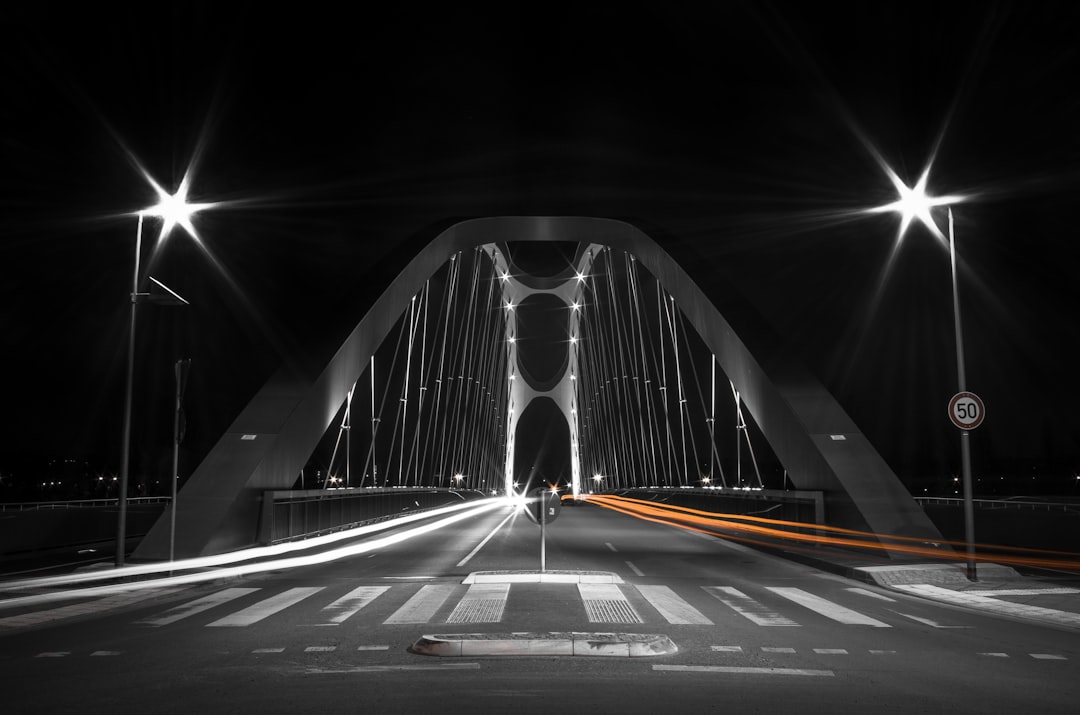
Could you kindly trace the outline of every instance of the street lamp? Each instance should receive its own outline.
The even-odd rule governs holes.
[[[931,216],[931,209],[936,206],[946,206],[963,201],[964,196],[945,196],[931,197],[926,194],[929,166],[925,169],[922,175],[913,187],[908,187],[891,168],[885,166],[886,171],[899,195],[897,201],[869,210],[875,212],[896,211],[902,216],[898,239],[902,238],[910,224],[915,220],[921,221],[941,242],[947,240]],[[977,581],[974,541],[974,522],[972,484],[970,460],[969,428],[962,428],[960,432],[963,487],[967,578],[971,581]],[[948,207],[948,245],[950,254],[951,276],[958,384],[958,396],[967,393],[963,337],[958,289],[956,247],[952,209]]]
[[[161,217],[163,221],[159,241],[167,236],[176,225],[180,225],[197,241],[198,236],[191,221],[191,216],[198,211],[207,208],[212,204],[188,204],[187,199],[189,175],[185,175],[176,193],[170,195],[148,176],[146,177],[158,194],[158,204],[137,213],[138,218],[130,299],[130,311],[121,462],[119,481],[117,537],[115,565],[121,568],[124,564],[126,536],[127,494],[129,472],[134,371],[137,304],[143,295],[139,291],[139,279],[143,225],[145,216]],[[171,476],[175,483],[176,474]]]

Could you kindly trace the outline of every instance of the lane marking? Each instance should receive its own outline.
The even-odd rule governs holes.
[[[625,561],[626,564],[635,575],[642,578],[645,574],[637,567],[633,563],[629,561]]]
[[[360,610],[368,605],[378,597],[390,589],[390,586],[362,586],[354,589],[347,594],[322,609],[320,613],[330,615],[329,619],[321,625],[339,625]]]
[[[447,623],[496,623],[502,620],[509,592],[510,584],[502,581],[502,583],[486,583],[472,584],[447,619]]]
[[[743,649],[739,646],[711,645],[711,650],[715,652],[732,652],[741,653]]]
[[[797,588],[783,587],[767,587],[768,590],[832,620],[845,624],[889,628],[888,624],[814,595]]]
[[[256,592],[260,588],[228,588],[167,610],[157,617],[135,621],[136,624],[158,627],[174,623],[182,619],[205,611],[240,597]]]
[[[1054,654],[1032,653],[1029,656],[1035,659],[1046,660],[1067,660],[1067,658],[1063,656]]]
[[[1006,601],[1001,601],[973,592],[954,591],[929,584],[896,584],[893,588],[917,595],[967,607],[976,607],[980,610],[998,614],[1024,618],[1034,618],[1070,626],[1080,626],[1080,613],[1075,613],[1031,605],[1019,604]]]
[[[511,513],[498,524],[472,551],[464,558],[455,565],[461,567],[474,557],[503,526],[508,521],[517,514],[517,511],[511,511]]]
[[[301,601],[322,590],[325,587],[296,587],[259,602],[211,623],[206,627],[244,627],[249,626],[285,609]]]
[[[1080,589],[1076,589],[1067,587],[1053,587],[1049,588],[1025,589],[976,590],[967,592],[977,595],[990,597],[1007,596],[1026,596],[1049,595],[1059,595],[1080,593]]]
[[[847,591],[857,594],[889,602],[896,602],[896,600],[884,595],[862,588],[846,588]]]
[[[121,652],[117,651],[100,650],[91,653],[90,655],[93,657],[98,656],[116,656],[121,654]]]
[[[876,650],[872,649],[868,651],[872,655],[888,655],[895,654],[898,652],[894,650]]]
[[[304,652],[331,652],[336,650],[336,646],[309,646],[304,648]]]
[[[848,651],[845,649],[818,648],[814,648],[813,651],[818,654],[826,654],[835,655],[848,654]]]
[[[394,613],[384,621],[384,624],[412,624],[427,623],[455,590],[454,584],[435,584],[433,585],[425,585]]]
[[[712,621],[686,601],[676,594],[671,588],[661,585],[640,585],[636,588],[646,600],[671,624],[713,625]]]
[[[357,651],[384,651],[389,650],[389,645],[361,645],[357,647]]]
[[[922,624],[941,629],[968,629],[972,628],[971,626],[959,625],[943,625],[933,620],[908,614],[897,611],[893,611],[893,612]]]
[[[1006,653],[1002,652],[983,652],[976,655],[991,657],[1007,658],[1010,656]]]
[[[277,647],[273,648],[262,648],[256,649],[252,651],[253,654],[276,653],[280,653],[284,652],[285,648],[283,647]]]
[[[795,653],[797,649],[789,647],[761,647],[762,652],[773,653]]]
[[[605,546],[611,551],[613,552],[617,552],[618,551],[616,547],[614,546],[609,542],[605,542]]]
[[[585,607],[587,616],[590,623],[644,623],[617,584],[589,583],[578,583],[578,590]]]
[[[35,656],[37,658],[53,658],[64,657],[70,655],[70,652],[46,652],[40,653]]]
[[[310,674],[337,674],[368,673],[402,671],[436,671],[459,670],[477,670],[481,667],[479,663],[448,663],[435,665],[383,665],[361,666],[352,668],[338,669],[304,668],[304,672]]]
[[[820,677],[832,677],[834,672],[829,670],[792,669],[788,668],[705,666],[678,665],[652,665],[653,671],[717,673],[744,674],[789,675]]]
[[[787,618],[756,601],[734,587],[701,587],[707,592],[733,610],[757,625],[764,626],[788,626],[799,627],[798,623]]]

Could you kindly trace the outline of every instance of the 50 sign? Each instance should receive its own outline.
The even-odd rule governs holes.
[[[985,407],[981,399],[972,392],[960,392],[953,396],[950,401],[948,407],[949,416],[954,425],[963,430],[973,430],[983,422],[985,415]]]

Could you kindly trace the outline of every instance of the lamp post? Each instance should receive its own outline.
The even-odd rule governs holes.
[[[136,237],[130,299],[130,310],[121,459],[119,481],[117,530],[115,564],[118,568],[124,566],[126,537],[127,495],[129,476],[136,331],[137,304],[145,294],[139,292],[139,284],[143,225],[145,216],[156,216],[164,219],[159,241],[167,235],[179,223],[194,239],[199,240],[190,218],[195,212],[207,208],[213,204],[188,204],[187,197],[189,175],[185,175],[176,194],[169,194],[148,176],[147,177],[160,198],[157,205],[139,212]]]
[[[891,168],[885,166],[886,171],[899,195],[897,200],[889,204],[872,209],[871,212],[896,211],[902,216],[898,239],[902,238],[912,221],[917,219],[929,228],[936,238],[947,243],[949,248],[958,387],[958,396],[967,395],[964,347],[958,287],[956,242],[952,209],[948,207],[948,238],[944,236],[931,215],[931,209],[936,206],[948,206],[963,200],[963,196],[945,196],[931,197],[926,194],[926,187],[929,171],[929,166],[913,187],[908,187]],[[970,430],[983,420],[981,413],[971,426],[962,426],[960,431],[966,553],[966,576],[971,581],[977,581],[974,540],[974,518],[969,436]],[[958,427],[963,423],[954,419]]]

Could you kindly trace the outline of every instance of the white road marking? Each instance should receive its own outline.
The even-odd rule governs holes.
[[[671,624],[681,624],[714,625],[711,620],[675,593],[671,588],[661,585],[642,585],[636,587],[644,598]]]
[[[633,573],[639,577],[643,577],[645,575],[638,567],[629,561],[625,561],[626,564],[630,569]]]
[[[464,565],[476,555],[483,547],[506,523],[508,521],[518,513],[516,511],[512,511],[509,515],[492,530],[468,555],[456,564],[457,568]]]
[[[652,665],[654,671],[685,672],[744,674],[786,675],[828,677],[834,676],[834,672],[830,670],[819,670],[780,668],[756,667],[716,666],[670,665]]]
[[[818,648],[814,648],[813,651],[818,654],[834,654],[838,655],[843,654],[848,654],[848,650],[844,649]]]
[[[169,625],[182,619],[210,609],[240,597],[250,594],[259,590],[258,588],[228,588],[167,610],[157,617],[140,620],[134,623],[141,625],[158,626]]]
[[[1031,653],[1030,656],[1035,659],[1046,660],[1067,660],[1067,658],[1063,656],[1059,655],[1051,654],[1035,653]]]
[[[889,602],[896,602],[895,600],[887,596],[862,588],[847,588],[846,590],[853,593]]]
[[[795,653],[797,649],[789,647],[761,647],[762,652],[773,653]]]
[[[978,653],[978,655],[983,656],[994,657],[1007,658],[1010,656],[1006,653],[1000,652],[984,652],[982,653]]]
[[[336,646],[309,646],[304,648],[304,652],[331,652],[336,650]]]
[[[873,655],[885,655],[896,654],[897,651],[893,650],[876,650],[872,649],[868,652]]]
[[[941,629],[968,629],[972,626],[954,625],[943,625],[933,620],[908,614],[897,611],[893,611],[893,612],[922,624]]]
[[[368,605],[379,596],[389,590],[390,586],[362,586],[356,588],[344,596],[338,599],[321,610],[321,614],[332,614],[324,625],[339,625],[360,610]]]
[[[150,598],[180,590],[180,588],[173,587],[122,591],[104,597],[40,611],[32,611],[0,619],[0,633],[5,628],[15,628],[119,609]],[[41,594],[44,599],[50,594]],[[117,589],[115,585],[108,589]]]
[[[889,628],[888,624],[814,595],[797,588],[781,587],[767,587],[769,591],[790,600],[832,620],[846,624]]]
[[[91,657],[99,656],[116,656],[122,653],[118,651],[114,651],[101,650],[90,653]]]
[[[363,666],[341,669],[304,668],[304,672],[310,674],[343,674],[400,671],[434,671],[457,670],[478,670],[480,667],[479,663],[447,663],[434,665],[381,665]]]
[[[1052,588],[1018,589],[982,590],[975,590],[967,592],[977,595],[989,597],[1008,596],[1023,596],[1056,595],[1071,594],[1080,593],[1080,589],[1064,587],[1050,587]]]
[[[424,586],[383,623],[386,624],[406,624],[427,623],[453,592],[456,587],[451,584],[436,584]]]
[[[613,552],[617,552],[618,551],[616,547],[614,546],[609,542],[605,542],[606,547],[611,551]]]
[[[283,647],[278,647],[274,648],[262,648],[256,649],[251,652],[254,654],[259,654],[280,653],[284,652],[285,648]]]
[[[244,627],[249,626],[287,608],[322,590],[324,587],[299,587],[290,589],[211,623],[206,627]]]
[[[70,652],[44,652],[36,655],[35,658],[51,658],[64,657],[70,655]]]
[[[711,645],[711,650],[715,652],[732,652],[741,653],[743,649],[739,646]]]
[[[509,593],[510,583],[488,583],[472,584],[447,619],[447,623],[496,623],[501,621]]]
[[[357,651],[384,651],[389,650],[389,645],[361,645],[357,647]]]
[[[974,591],[956,591],[927,584],[897,584],[892,588],[938,600],[968,607],[976,607],[980,610],[1017,617],[1042,620],[1069,626],[1080,626],[1080,613],[1075,613],[1031,605],[1019,604],[1006,601],[999,601],[994,598],[981,595]]]
[[[751,598],[734,587],[703,587],[704,590],[738,613],[759,626],[791,626],[798,627],[799,624],[783,616]]]

